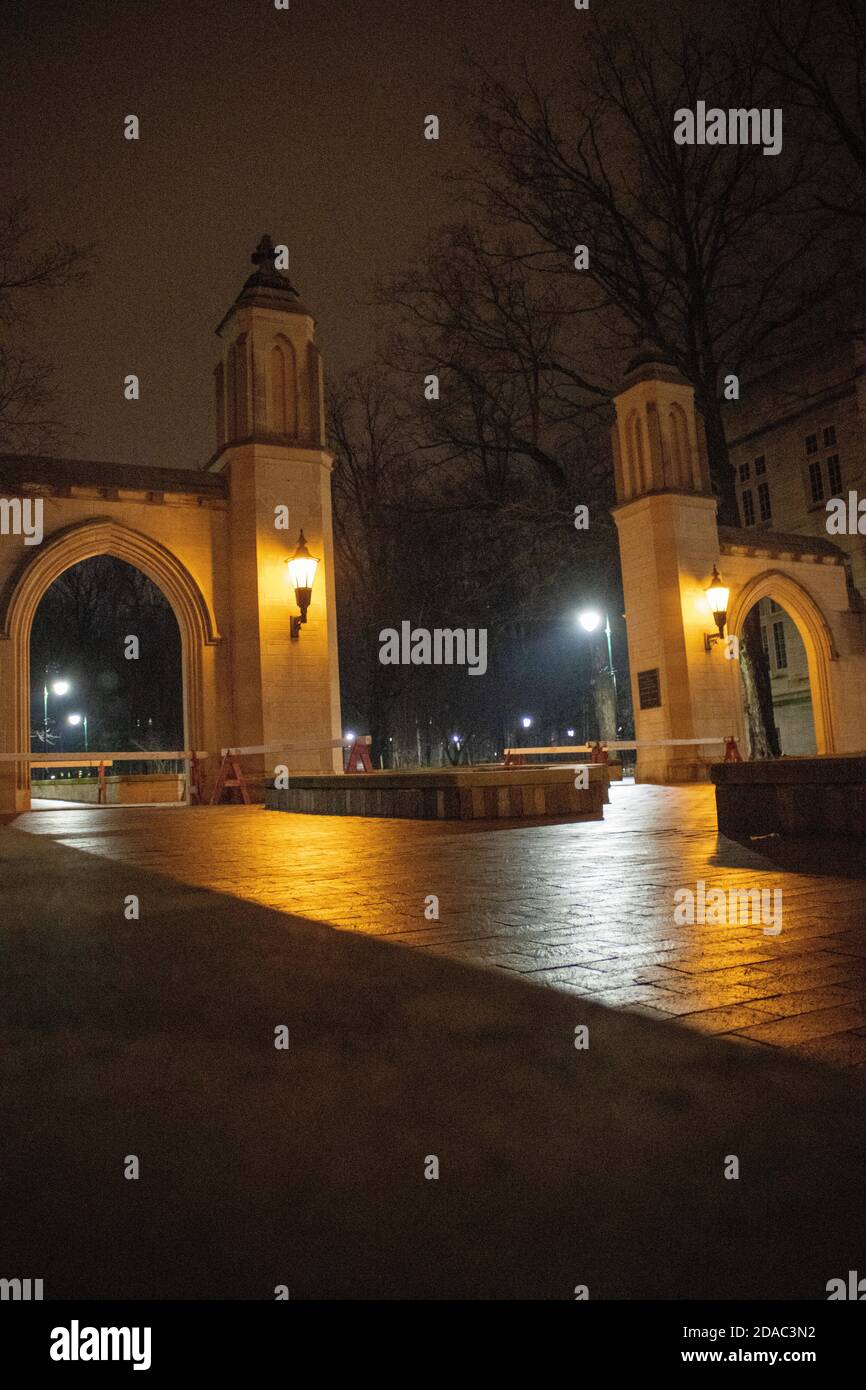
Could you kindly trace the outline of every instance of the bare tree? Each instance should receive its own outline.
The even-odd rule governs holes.
[[[478,482],[483,496],[497,503],[508,499],[513,472],[526,465],[555,489],[569,482],[565,458],[577,452],[605,412],[610,398],[610,386],[582,369],[576,345],[580,307],[564,304],[560,294],[527,275],[517,242],[486,237],[479,227],[464,223],[445,227],[433,238],[423,266],[379,285],[379,301],[400,314],[400,328],[390,352],[391,362],[419,382],[432,372],[439,375],[441,407],[418,412],[428,422],[427,443],[448,447],[463,461],[473,459],[479,467]]]
[[[830,216],[813,198],[818,164],[812,149],[794,146],[775,159],[747,146],[687,146],[673,141],[674,111],[703,101],[722,109],[777,106],[782,84],[765,62],[768,40],[751,29],[733,41],[682,29],[670,44],[643,25],[612,27],[607,16],[593,24],[587,52],[559,91],[544,91],[525,69],[516,81],[472,63],[468,89],[478,160],[459,180],[483,216],[522,245],[515,257],[527,271],[551,278],[563,302],[585,309],[587,283],[596,289],[595,313],[612,352],[621,355],[637,339],[651,338],[693,384],[706,431],[710,466],[723,523],[738,525],[735,483],[729,460],[721,407],[723,380],[785,351],[785,331],[798,322],[817,297],[838,281],[842,262],[829,244]],[[756,611],[747,620],[742,651],[754,750],[777,752],[769,675]],[[573,258],[579,244],[588,248],[587,270],[577,274]]]
[[[40,249],[23,199],[16,199],[0,212],[0,386],[0,451],[26,452],[51,446],[63,432],[57,412],[57,394],[54,368],[22,347],[19,340],[29,312],[42,295],[83,279],[92,251],[59,239]]]
[[[721,413],[722,382],[777,346],[781,331],[798,321],[820,290],[838,279],[838,261],[827,254],[828,221],[810,198],[816,171],[812,155],[796,148],[769,160],[749,145],[679,145],[673,140],[674,110],[694,107],[700,98],[720,107],[773,107],[779,90],[756,41],[719,40],[683,29],[670,46],[644,25],[612,28],[607,17],[593,23],[588,51],[561,93],[546,93],[526,72],[513,83],[478,65],[472,67],[475,136],[480,162],[462,181],[488,218],[531,238],[522,262],[555,280],[565,301],[581,292],[583,278],[593,283],[610,344],[622,351],[639,339],[650,338],[675,360],[693,387],[705,422],[711,467],[725,523],[737,524],[735,493]],[[572,266],[575,244],[589,247],[588,267],[582,276]]]
[[[798,128],[802,139],[813,146],[821,160],[822,176],[816,192],[816,204],[835,215],[861,223],[866,217],[866,15],[862,0],[764,0],[757,10],[766,41],[762,51],[766,68],[781,85],[787,109],[799,116]]]

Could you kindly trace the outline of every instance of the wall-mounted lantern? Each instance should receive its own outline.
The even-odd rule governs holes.
[[[303,531],[301,530],[297,547],[293,555],[286,563],[300,613],[291,617],[290,640],[298,640],[301,626],[306,622],[308,609],[311,599],[311,592],[319,560],[309,555]]]
[[[727,613],[730,589],[723,584],[716,565],[714,565],[712,578],[710,584],[705,592],[709,606],[718,629],[718,633],[704,634],[705,651],[710,652],[713,644],[723,638],[725,634],[724,630],[727,620]]]

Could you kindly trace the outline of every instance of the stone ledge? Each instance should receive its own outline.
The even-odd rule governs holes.
[[[265,809],[311,814],[352,815],[418,819],[522,819],[545,817],[603,818],[603,807],[608,801],[609,779],[604,765],[589,765],[589,786],[585,789],[574,788],[574,767],[525,766],[511,769],[434,769],[403,773],[390,771],[352,774],[291,774],[288,789],[265,786]]]
[[[809,787],[817,785],[835,784],[866,783],[866,754],[847,756],[813,756],[712,764],[709,770],[711,781],[718,786],[752,784],[791,785]]]
[[[712,765],[709,778],[715,784],[718,826],[720,833],[735,838],[772,835],[835,837],[844,839],[866,837],[866,755],[855,755],[850,757],[822,756]]]

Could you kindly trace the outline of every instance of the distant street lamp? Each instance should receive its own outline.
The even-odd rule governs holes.
[[[44,751],[48,752],[48,703],[49,685],[47,680],[43,687],[43,737]],[[50,687],[52,693],[59,697],[66,695],[71,688],[70,681],[60,678],[51,682]]]
[[[594,610],[584,610],[578,616],[578,620],[581,626],[589,633],[595,631],[599,626],[602,620],[601,614]]]
[[[88,735],[88,719],[86,715],[83,716],[78,713],[72,713],[67,716],[67,722],[72,726],[76,727],[83,724],[85,752],[89,752]]]
[[[533,722],[531,717],[527,716],[522,716],[521,721],[522,727],[525,729],[529,729]]]
[[[607,655],[608,659],[607,670],[611,680],[613,700],[614,718],[614,730],[613,735],[615,739],[618,731],[618,698],[616,674],[612,658],[611,631],[608,613],[604,612],[604,632],[607,644]],[[597,610],[593,609],[581,610],[578,616],[578,621],[581,627],[589,634],[597,631],[602,621],[602,614]]]

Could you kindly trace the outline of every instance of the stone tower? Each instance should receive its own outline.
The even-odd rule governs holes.
[[[647,342],[629,364],[622,390],[615,399],[616,419],[612,432],[617,504],[613,514],[619,537],[636,733],[638,743],[732,734],[738,673],[735,664],[725,660],[722,642],[707,651],[703,634],[715,630],[704,593],[719,559],[719,538],[702,421],[695,408],[693,389],[659,348]],[[720,759],[721,747],[682,744],[638,750],[637,780],[656,782],[678,782],[704,779],[708,762]]]
[[[209,467],[227,474],[229,482],[229,543],[231,588],[233,728],[236,745],[257,745],[289,740],[305,744],[335,740],[341,735],[331,500],[331,455],[326,451],[322,363],[314,338],[314,320],[287,276],[276,268],[277,250],[265,235],[251,258],[255,268],[217,329],[224,350],[215,372],[217,448]],[[306,621],[293,641],[290,618],[298,612],[286,562],[293,554],[302,530],[311,554],[319,560]],[[324,750],[286,759],[291,770],[342,770],[341,750]],[[284,508],[288,508],[288,529],[279,528]]]

